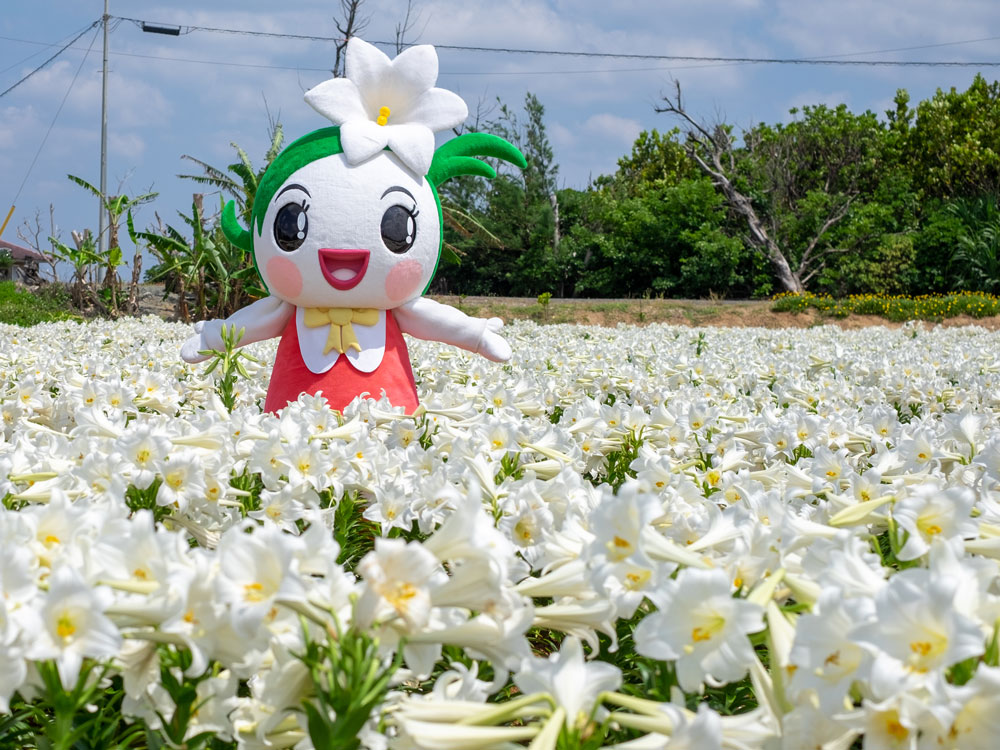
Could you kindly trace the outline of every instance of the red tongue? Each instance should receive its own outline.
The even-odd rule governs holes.
[[[371,251],[360,249],[344,249],[322,248],[318,250],[321,271],[329,284],[339,290],[348,290],[360,283],[366,273]]]

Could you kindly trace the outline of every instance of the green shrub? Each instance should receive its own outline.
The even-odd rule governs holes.
[[[12,281],[0,282],[0,323],[7,323],[22,326],[30,326],[39,323],[78,318],[69,311],[69,298],[61,285],[51,284],[44,286],[36,293],[18,290]]]

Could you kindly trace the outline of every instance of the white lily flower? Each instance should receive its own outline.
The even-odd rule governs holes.
[[[0,714],[9,713],[10,709],[9,700],[21,686],[27,677],[27,666],[24,656],[24,650],[19,641],[19,629],[14,626],[4,598],[0,596]]]
[[[801,615],[796,623],[795,638],[789,657],[790,687],[795,692],[809,690],[814,691],[821,710],[830,715],[843,710],[845,698],[854,680],[867,680],[871,667],[871,657],[860,645],[846,636],[856,624],[874,619],[874,605],[871,600],[863,597],[846,598],[840,589],[831,587],[824,589],[813,613]]]
[[[950,543],[960,550],[963,538],[975,538],[977,530],[977,521],[969,516],[976,499],[974,493],[966,487],[955,487],[942,489],[931,483],[916,488],[906,497],[894,506],[892,514],[900,528],[908,532],[908,539],[898,553],[898,559],[905,561],[914,560],[925,554],[934,542]]]
[[[622,677],[621,670],[614,665],[597,660],[585,662],[581,641],[572,635],[564,640],[558,653],[550,654],[547,660],[533,657],[523,661],[520,669],[514,677],[514,682],[524,694],[547,693],[555,699],[556,705],[565,709],[567,728],[583,727],[590,718],[596,701],[601,692],[616,690],[621,685]]]
[[[897,573],[875,597],[876,619],[859,625],[848,636],[870,650],[874,657],[871,680],[872,693],[878,698],[887,698],[909,689],[926,686],[940,677],[948,666],[983,653],[985,649],[985,640],[981,627],[974,621],[956,611],[954,604],[959,581],[949,576],[934,576],[932,572],[920,569],[911,569]]]
[[[696,691],[708,676],[727,683],[744,677],[755,653],[746,634],[763,629],[763,607],[731,596],[731,585],[726,573],[720,570],[707,571],[688,568],[681,571],[675,580],[667,581],[660,590],[649,592],[648,596],[657,606],[659,610],[644,618],[635,629],[636,651],[652,658],[676,660],[678,680],[682,689],[689,692]]]
[[[75,684],[84,658],[105,659],[116,656],[123,640],[115,624],[103,614],[111,602],[110,592],[102,587],[92,588],[71,568],[65,565],[57,568],[51,576],[49,590],[39,613],[40,621],[25,655],[32,659],[55,659],[62,686],[69,689]]]
[[[219,575],[214,579],[218,597],[230,606],[230,618],[234,630],[249,638],[271,612],[275,603],[304,602],[306,592],[299,573],[295,554],[301,543],[294,537],[267,523],[252,534],[246,534],[236,525],[221,537],[218,549]]]
[[[949,725],[933,727],[924,727],[921,748],[945,748],[949,750],[993,750],[1000,735],[1000,668],[980,665],[972,679],[962,687],[956,688],[949,685],[945,688],[960,707]]]
[[[457,94],[435,87],[438,74],[437,52],[429,44],[407,48],[393,60],[372,45],[352,36],[347,45],[345,71],[346,77],[330,79],[310,89],[304,97],[308,104],[340,127],[341,143],[348,163],[357,164],[371,158],[387,147],[416,174],[422,176],[429,170],[434,150],[434,132],[459,125],[468,115],[467,105]]]
[[[357,606],[357,619],[366,626],[401,617],[405,631],[419,630],[429,622],[431,610],[431,590],[448,580],[436,557],[418,542],[407,543],[399,539],[377,539],[373,550],[358,563],[357,570],[365,582]]]

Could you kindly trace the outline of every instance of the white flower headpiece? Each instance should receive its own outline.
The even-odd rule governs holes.
[[[464,121],[468,114],[467,104],[457,94],[434,86],[438,75],[438,57],[432,45],[421,45],[408,48],[392,60],[374,46],[354,36],[347,43],[345,70],[346,77],[330,79],[310,89],[305,95],[305,101],[340,128],[341,143],[347,162],[357,164],[375,155],[387,146],[408,167],[420,175],[426,175],[432,162],[435,147],[434,132],[454,127]]]

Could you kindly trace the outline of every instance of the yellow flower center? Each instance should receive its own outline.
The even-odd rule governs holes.
[[[263,585],[257,581],[249,584],[244,585],[245,599],[251,602],[261,602],[265,597],[263,593]]]
[[[941,636],[931,635],[930,640],[916,640],[909,643],[911,653],[907,661],[908,669],[921,674],[926,673],[933,664],[931,662],[944,653],[948,645],[947,639]]]
[[[74,621],[69,615],[64,613],[57,619],[56,626],[57,635],[64,640],[75,634],[76,628]]]
[[[889,718],[886,723],[886,732],[898,742],[905,740],[909,734],[909,730],[904,727],[898,720],[897,718]]]
[[[711,640],[716,635],[724,628],[725,620],[722,616],[716,616],[706,620],[703,624],[693,628],[691,634],[692,643],[697,643]]]
[[[376,120],[377,124],[381,126],[385,126],[391,113],[390,108],[386,106],[382,106],[379,110],[379,115]]]
[[[408,582],[402,582],[396,584],[389,589],[385,596],[386,600],[398,611],[404,609],[410,600],[414,598],[418,593],[416,587],[412,584]]]
[[[640,572],[631,572],[625,575],[625,587],[630,590],[636,590],[643,586],[651,577],[651,571],[645,570]]]
[[[943,530],[941,525],[933,522],[934,518],[918,518],[917,525],[920,530],[926,535],[933,536],[940,534]]]

